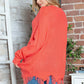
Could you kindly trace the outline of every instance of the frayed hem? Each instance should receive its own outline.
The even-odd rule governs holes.
[[[49,79],[50,81],[49,76],[47,79],[43,80],[38,77],[35,76],[35,80],[37,80],[38,84],[44,84],[44,81],[46,81],[46,84],[49,84]],[[52,84],[57,84],[55,83],[60,84],[64,84],[64,82],[63,78],[56,80],[55,79],[52,75]],[[28,82],[32,80],[33,76],[31,77],[29,77],[23,78],[23,84],[28,84]]]

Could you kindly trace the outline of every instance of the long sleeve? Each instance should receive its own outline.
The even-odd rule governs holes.
[[[49,24],[50,21],[49,14],[46,9],[45,7],[41,7],[39,11],[39,15],[38,13],[39,16],[38,21],[38,25],[36,29],[34,30],[36,31],[33,31],[29,41],[27,45],[27,46],[22,47],[21,49],[16,51],[15,54],[15,56],[13,60],[13,63],[16,64],[20,63],[21,59],[25,60],[23,59],[27,57],[28,57],[34,54],[39,52],[41,48],[45,45],[47,36],[47,32],[49,27],[50,22]]]

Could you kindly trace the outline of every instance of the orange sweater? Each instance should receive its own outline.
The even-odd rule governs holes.
[[[65,73],[66,63],[66,55],[67,39],[67,26],[68,28],[67,20],[66,16],[63,10],[62,9],[57,7],[53,5],[49,6],[45,6],[41,7],[38,13],[34,19],[33,18],[32,25],[32,33],[28,43],[27,46],[25,46],[15,52],[15,56],[13,60],[13,63],[18,65],[20,68],[22,73],[22,77],[24,82],[24,84],[27,84],[28,81],[32,79],[33,75],[34,76],[37,78],[35,79],[39,78],[43,80],[37,81],[41,84],[44,84],[44,81],[47,80],[47,84],[49,83],[49,76],[52,75],[52,80],[53,84],[55,84],[57,81],[57,84],[64,84],[64,81],[63,81]],[[20,61],[23,59],[23,60],[21,63]]]

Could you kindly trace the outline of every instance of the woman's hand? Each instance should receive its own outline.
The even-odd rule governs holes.
[[[18,68],[20,67],[16,64],[15,66]]]

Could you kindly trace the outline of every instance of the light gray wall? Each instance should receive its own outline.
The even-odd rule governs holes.
[[[33,3],[31,1],[33,0],[10,0],[10,8],[11,22],[12,37],[13,44],[14,52],[21,48],[27,44],[29,39],[29,34],[31,34],[30,30],[32,26],[32,21],[34,17],[34,13],[32,12],[31,11],[30,3]],[[21,77],[20,69],[16,68],[17,83],[18,84],[23,84],[23,81]]]

